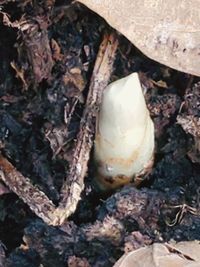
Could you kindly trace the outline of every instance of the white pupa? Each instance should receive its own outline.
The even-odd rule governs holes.
[[[133,177],[141,173],[152,160],[154,148],[154,126],[149,114],[137,73],[134,73],[126,77],[111,83],[104,91],[103,97],[97,122],[94,153],[97,169],[96,179],[101,189],[113,189],[118,187],[131,181]]]

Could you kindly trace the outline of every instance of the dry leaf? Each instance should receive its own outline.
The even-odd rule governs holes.
[[[188,242],[171,243],[159,244],[161,243],[156,243],[150,246],[141,248],[122,256],[113,267],[153,267],[158,267],[156,266],[163,267],[200,267],[200,241],[186,241]]]
[[[200,16],[199,12],[200,8],[200,1],[194,0],[179,0],[175,1],[171,0],[122,0],[80,0],[78,1],[84,4],[104,18],[109,24],[120,32],[125,36],[146,55],[152,59],[157,61],[170,67],[178,70],[200,76],[200,30]]]
[[[74,88],[75,87],[78,90],[75,94],[82,92],[85,87],[85,81],[81,72],[79,68],[73,68],[69,71],[67,70],[63,76],[63,81],[64,85],[68,85],[69,83],[74,86],[72,92],[71,93],[71,98],[74,94]],[[68,97],[70,93],[70,89],[68,91]]]

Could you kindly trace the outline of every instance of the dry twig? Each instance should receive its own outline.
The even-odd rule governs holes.
[[[87,171],[87,166],[90,154],[91,149],[93,144],[93,137],[95,129],[95,122],[102,96],[103,90],[107,85],[109,81],[112,70],[115,54],[118,44],[117,37],[113,34],[105,35],[99,50],[95,64],[91,81],[85,109],[80,124],[80,129],[79,133],[77,137],[77,142],[74,150],[71,164],[69,172],[67,179],[62,188],[61,193],[61,201],[58,208],[56,210],[56,220],[52,223],[55,225],[59,225],[63,224],[64,220],[70,216],[75,210],[78,202],[80,198],[81,193],[84,188],[84,177]]]
[[[84,188],[84,177],[86,174],[88,161],[93,143],[93,139],[95,127],[95,122],[101,100],[103,90],[108,84],[112,70],[115,54],[118,44],[117,37],[113,34],[103,36],[104,37],[98,53],[90,85],[86,105],[80,125],[80,130],[77,138],[77,142],[73,154],[73,158],[66,181],[63,186],[61,192],[61,201],[57,209],[52,202],[45,194],[36,187],[32,185],[31,181],[20,173],[15,168],[7,159],[0,155],[0,179],[28,205],[35,214],[44,220],[47,224],[60,225],[75,211],[81,193]]]
[[[32,185],[31,181],[27,178],[24,177],[21,173],[17,171],[11,163],[5,158],[1,155],[0,156],[0,179],[3,180],[6,185],[24,201],[35,214],[44,220],[47,224],[51,224],[51,223],[53,219],[53,214],[55,210],[55,206],[54,205],[45,194],[36,187]]]

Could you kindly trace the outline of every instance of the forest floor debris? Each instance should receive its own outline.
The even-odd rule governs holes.
[[[51,267],[78,266],[113,266],[123,253],[156,242],[167,242],[171,239],[178,241],[183,241],[199,239],[200,233],[200,219],[199,212],[200,204],[199,139],[198,129],[199,113],[199,78],[176,71],[152,61],[144,56],[127,40],[122,36],[118,36],[119,43],[110,82],[134,72],[139,72],[142,85],[146,93],[146,101],[156,128],[156,138],[155,161],[152,171],[138,189],[130,185],[112,194],[103,194],[98,191],[93,183],[94,169],[91,153],[86,177],[84,181],[84,189],[75,211],[61,227],[49,226],[39,219],[24,202],[13,193],[4,191],[0,196],[0,258],[6,266],[37,267],[41,264]],[[82,121],[89,87],[99,48],[104,33],[111,28],[98,16],[79,4],[68,1],[6,1],[0,1],[1,6],[0,45],[1,64],[0,69],[0,142],[1,152],[8,165],[12,164],[13,168],[24,177],[30,177],[30,184],[46,195],[53,208],[59,206],[61,189],[73,160],[72,150],[75,146]],[[23,20],[36,24],[35,31],[31,37],[17,27],[12,27],[12,23],[18,23]],[[34,57],[31,44],[33,40],[39,42],[34,48],[38,50],[38,57]],[[43,55],[47,53],[46,59],[50,64],[45,68]],[[9,21],[5,21],[4,14],[7,14]]]

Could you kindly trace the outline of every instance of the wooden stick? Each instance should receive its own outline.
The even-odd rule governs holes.
[[[24,177],[21,173],[17,171],[13,165],[5,158],[1,155],[0,156],[0,178],[10,189],[12,191],[18,195],[29,207],[35,214],[44,220],[47,224],[51,224],[54,219],[55,206],[54,205],[50,199],[41,191],[36,187],[33,185],[29,179]]]
[[[103,40],[100,46],[99,50],[92,75],[88,94],[87,98],[86,105],[80,124],[80,129],[77,138],[77,142],[75,148],[73,152],[73,159],[70,166],[68,175],[66,180],[62,187],[61,194],[61,201],[56,211],[54,225],[59,225],[63,224],[66,219],[75,211],[77,204],[80,199],[80,195],[84,188],[84,178],[86,174],[87,170],[88,161],[90,156],[90,152],[93,144],[93,138],[95,130],[95,123],[99,108],[104,88],[106,87],[109,81],[112,72],[114,59],[115,59],[115,53],[118,45],[118,41],[115,34],[111,33],[113,34],[108,35],[104,35]]]

